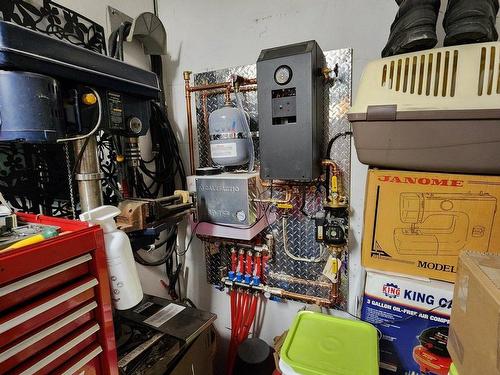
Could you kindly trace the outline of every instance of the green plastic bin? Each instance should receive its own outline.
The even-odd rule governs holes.
[[[449,375],[459,375],[459,374],[454,364],[452,364],[449,371]]]
[[[339,318],[328,315],[306,311],[302,311],[297,314],[290,328],[280,353],[283,374],[318,375],[379,375],[378,358],[378,336],[376,328],[369,323]]]

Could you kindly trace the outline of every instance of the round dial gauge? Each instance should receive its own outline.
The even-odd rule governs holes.
[[[246,215],[244,211],[238,211],[236,214],[238,221],[242,222],[245,221],[246,217]]]
[[[275,73],[275,80],[277,84],[284,85],[291,81],[292,76],[292,72],[291,68],[285,65],[281,65],[283,66],[278,67]]]

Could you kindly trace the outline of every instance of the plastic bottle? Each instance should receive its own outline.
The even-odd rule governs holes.
[[[133,307],[140,303],[143,297],[143,292],[135,263],[129,238],[125,233],[117,228],[114,218],[122,212],[117,207],[111,206],[101,206],[80,215],[80,220],[100,225],[104,233],[105,247],[111,291],[111,295],[114,305],[117,310],[125,310]]]

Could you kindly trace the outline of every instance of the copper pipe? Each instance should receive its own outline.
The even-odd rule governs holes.
[[[291,276],[274,272],[269,272],[269,278],[270,278],[281,281],[303,285],[320,287],[321,288],[331,288],[332,284],[331,282],[327,282],[315,281],[298,278]]]
[[[190,86],[189,89],[190,92],[196,92],[209,90],[216,89],[226,89],[227,87],[231,87],[231,83],[229,82],[224,82],[224,83],[204,84],[205,85]]]
[[[232,82],[217,83],[192,86],[190,85],[191,71],[184,71],[183,76],[185,83],[185,88],[186,110],[187,117],[188,137],[189,149],[190,171],[192,176],[195,172],[194,138],[193,135],[192,111],[191,92],[200,92],[220,90],[225,94],[226,101],[230,101],[230,94],[233,90],[232,86]],[[239,77],[241,86],[256,85],[257,81],[256,78],[250,79]],[[240,92],[245,88],[241,87]],[[252,91],[244,89],[244,91]]]
[[[308,182],[290,181],[278,180],[266,181],[262,181],[261,183],[263,187],[281,187],[279,186],[293,187],[310,186],[314,184],[312,183],[319,180],[317,179],[312,182]]]
[[[282,290],[281,293],[281,297],[295,300],[303,302],[308,303],[314,304],[322,306],[329,306],[333,303],[328,299],[311,296],[306,295]]]
[[[278,288],[260,285],[258,286],[254,286],[233,280],[230,280],[226,277],[222,277],[221,284],[232,288],[238,287],[246,290],[250,289],[257,292],[266,292],[279,297],[284,298],[300,301],[305,303],[314,304],[321,306],[330,307],[333,303],[329,299],[311,296],[292,292],[288,291]]]
[[[192,72],[188,71],[184,71],[183,75],[185,83],[185,95],[186,105],[187,119],[188,135],[189,149],[190,171],[191,175],[194,175],[195,171],[194,143],[193,132],[192,119],[191,100],[191,96],[190,77]]]
[[[230,98],[231,91],[231,87],[227,87],[224,92],[225,98],[225,103],[230,103],[231,101],[231,96]],[[208,92],[207,90],[206,92]]]
[[[325,159],[321,161],[322,166],[328,167],[327,166],[331,167],[332,171],[332,172],[337,173],[339,172],[339,169],[337,164],[333,161],[329,159]]]
[[[336,304],[339,297],[339,283],[340,281],[337,282],[332,284],[330,294],[331,304],[334,305]]]
[[[283,199],[275,199],[271,198],[267,199],[261,199],[255,198],[251,200],[254,202],[264,203],[281,204],[285,204],[290,202],[292,197],[292,193],[291,193],[290,189],[287,188],[285,192],[285,198]]]
[[[206,91],[203,91],[201,95],[202,101],[203,119],[208,145],[210,142],[209,119],[209,117],[207,105],[207,96]],[[208,152],[210,158],[210,147]]]
[[[230,93],[234,93],[234,89],[230,88],[228,89],[217,89],[207,90],[203,91],[206,92],[207,96],[225,94],[225,97],[226,101],[230,101]],[[246,92],[255,91],[257,90],[257,86],[253,85],[254,86],[247,86],[241,87],[239,91],[242,92]]]

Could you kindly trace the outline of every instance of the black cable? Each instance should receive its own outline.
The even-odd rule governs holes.
[[[307,199],[307,186],[304,186],[302,198],[302,202],[301,204],[300,211],[306,218],[310,218],[310,215],[306,212],[305,208]]]
[[[113,58],[118,59],[122,61],[124,60],[124,56],[123,49],[124,41],[128,36],[130,32],[132,24],[128,21],[125,21],[119,26],[117,30],[113,31],[110,36],[109,51],[109,55]]]
[[[186,255],[196,234],[197,229],[199,225],[200,224],[203,222],[199,221],[195,226],[192,231],[190,238],[187,245],[185,249],[182,253],[177,252],[177,256],[180,257],[182,257]]]
[[[351,131],[347,131],[345,132],[336,134],[333,138],[329,141],[326,154],[325,157],[325,159],[330,159],[331,155],[332,148],[335,141],[339,138],[343,136],[349,136],[353,134]]]
[[[78,154],[73,167],[72,174],[73,176],[77,172],[81,164],[82,158],[90,139],[90,137],[86,137],[83,145]]]
[[[174,227],[168,235],[164,243],[166,245],[165,254],[161,259],[152,262],[145,259],[136,251],[134,253],[134,258],[139,264],[150,267],[157,266],[164,264],[171,258],[175,250],[175,246],[177,237],[177,227]]]

